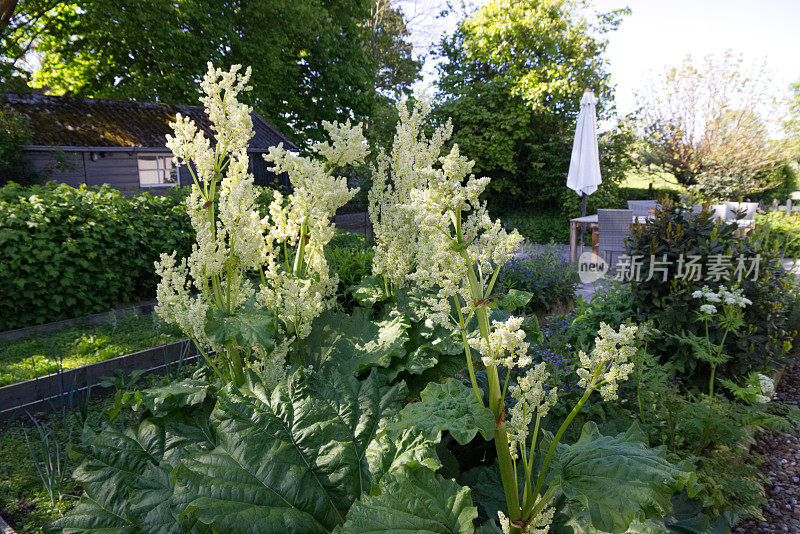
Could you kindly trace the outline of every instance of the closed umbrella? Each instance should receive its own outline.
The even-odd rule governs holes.
[[[592,91],[586,89],[581,100],[581,107],[578,117],[575,136],[567,179],[567,186],[578,194],[582,196],[582,216],[586,216],[586,196],[595,192],[602,181],[599,163],[599,156],[596,125],[596,114],[595,107],[597,100]],[[583,244],[583,234],[580,240]]]

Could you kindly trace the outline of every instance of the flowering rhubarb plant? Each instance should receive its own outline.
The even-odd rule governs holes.
[[[543,420],[558,400],[558,389],[545,387],[549,376],[544,362],[533,365],[521,318],[508,313],[525,305],[532,295],[511,291],[506,296],[493,293],[499,271],[523,242],[517,231],[509,232],[489,217],[485,204],[479,198],[490,180],[471,175],[473,163],[460,154],[456,145],[446,155],[438,155],[449,132],[449,127],[440,128],[429,141],[420,130],[429,108],[423,103],[406,112],[404,103],[400,108],[400,122],[391,155],[380,158],[370,204],[377,239],[374,271],[382,273],[394,287],[412,283],[425,290],[429,316],[461,337],[473,395],[465,395],[451,378],[445,385],[431,385],[422,392],[422,403],[407,406],[401,413],[401,424],[412,424],[426,431],[446,428],[464,445],[479,431],[494,442],[508,515],[499,512],[500,525],[505,533],[546,533],[556,511],[551,502],[562,486],[554,482],[548,471],[566,430],[595,390],[608,402],[617,398],[618,385],[633,371],[637,326],[623,324],[617,331],[603,323],[591,352],[580,352],[579,385],[585,392],[562,422],[554,436],[549,433],[544,451],[538,449]],[[485,368],[488,381],[488,398],[477,383],[473,351],[477,353],[479,365]],[[511,370],[518,369],[519,377],[513,384]],[[510,410],[506,404],[507,392],[514,402]],[[394,183],[386,181],[393,174]]]
[[[369,151],[360,126],[323,122],[331,140],[314,144],[311,149],[319,158],[303,157],[280,146],[271,148],[267,157],[276,173],[288,173],[294,189],[287,199],[277,192],[265,218],[260,216],[255,205],[257,194],[249,167],[248,143],[254,134],[251,119],[252,108],[239,101],[239,94],[249,89],[250,68],[243,73],[238,65],[225,72],[210,65],[201,85],[204,105],[216,136],[212,143],[190,118],[178,114],[166,141],[177,163],[188,167],[193,181],[186,205],[197,239],[189,258],[178,262],[174,254],[163,254],[155,267],[161,279],[157,289],[157,313],[168,322],[177,325],[193,340],[219,378],[242,385],[246,367],[256,365],[272,385],[284,375],[284,360],[291,346],[308,336],[312,320],[332,305],[338,279],[328,268],[323,249],[335,232],[329,218],[358,191],[347,187],[346,179],[333,175],[338,168],[363,161]],[[217,356],[214,360],[203,347],[210,347]]]
[[[210,69],[203,81],[204,102],[215,131],[215,140],[207,139],[188,118],[178,117],[168,142],[179,163],[189,166],[194,181],[187,205],[198,240],[189,258],[178,262],[174,254],[161,256],[158,313],[196,340],[216,378],[212,383],[205,372],[126,396],[142,418],[123,429],[112,423],[96,434],[87,429],[80,447],[84,461],[74,474],[85,492],[75,509],[50,527],[60,532],[262,532],[363,534],[391,530],[474,534],[482,497],[480,483],[467,486],[446,477],[437,446],[445,429],[462,445],[482,434],[497,451],[497,486],[502,486],[507,506],[496,516],[505,532],[546,533],[562,511],[586,531],[625,532],[633,522],[667,514],[673,493],[686,487],[688,475],[645,446],[636,426],[617,436],[602,436],[596,425],[587,422],[575,444],[562,444],[565,431],[595,390],[609,402],[631,371],[636,326],[602,327],[591,351],[580,354],[579,384],[585,392],[554,433],[545,430],[559,397],[543,364],[531,361],[522,318],[510,314],[527,303],[531,294],[510,290],[505,296],[493,293],[500,268],[513,254],[523,239],[492,221],[479,197],[489,180],[471,176],[472,163],[455,148],[441,156],[449,126],[428,139],[419,132],[429,108],[423,104],[403,113],[392,153],[377,159],[378,189],[371,197],[378,238],[375,274],[384,277],[383,295],[349,314],[329,310],[337,283],[325,260],[324,248],[334,234],[329,217],[354,194],[336,169],[365,160],[368,149],[359,125],[324,123],[330,141],[312,145],[310,158],[276,147],[267,156],[275,171],[288,173],[294,189],[288,197],[276,195],[265,218],[258,214],[246,148],[252,133],[251,109],[236,98],[247,86],[249,71]],[[469,380],[440,379],[442,361],[460,360],[463,347]],[[485,368],[489,390],[478,386],[480,367]],[[372,313],[381,307],[386,315],[374,321]]]

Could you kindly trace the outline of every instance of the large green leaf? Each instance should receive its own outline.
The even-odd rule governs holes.
[[[92,498],[87,490],[76,507],[66,516],[57,520],[45,529],[49,532],[61,532],[65,534],[137,534],[142,531],[126,512],[126,506],[124,501],[110,501],[106,498],[99,501]]]
[[[486,440],[493,438],[495,419],[491,411],[482,404],[478,402],[472,389],[465,386],[457,380],[450,378],[443,384],[431,383],[421,392],[421,402],[408,404],[402,409],[399,421],[393,426],[401,428],[411,425],[418,427],[427,440],[439,442],[441,430],[447,430],[462,445],[470,443],[479,430]]]
[[[202,404],[209,394],[210,383],[202,380],[190,378],[164,386],[141,391],[136,398],[136,409],[142,406],[158,417],[170,411],[180,408]]]
[[[206,334],[210,340],[217,343],[224,344],[232,342],[241,347],[260,346],[269,350],[274,344],[275,318],[271,311],[263,309],[243,309],[229,316],[219,310],[215,310],[209,314],[205,328]]]
[[[190,500],[186,511],[217,531],[229,533],[252,532],[256,525],[259,533],[305,533],[328,532],[343,521],[347,511],[360,494],[371,489],[372,475],[366,452],[385,418],[396,415],[405,392],[404,385],[389,386],[374,371],[364,382],[348,377],[331,380],[299,369],[270,394],[257,384],[253,386],[251,394],[244,394],[230,386],[220,393],[213,416],[218,442],[214,450],[185,458],[175,472],[177,497]]]
[[[348,290],[356,301],[362,306],[366,308],[372,308],[375,303],[388,299],[389,297],[386,292],[383,278],[380,276],[364,276],[358,284],[351,286]]]
[[[493,308],[499,307],[508,312],[512,312],[518,308],[523,308],[530,301],[533,296],[532,293],[515,289],[510,289],[506,294],[495,300],[490,301],[489,305]]]
[[[670,509],[670,500],[673,495],[693,482],[693,474],[671,464],[661,457],[662,449],[648,448],[638,427],[634,426],[626,432],[613,437],[601,435],[595,424],[591,422],[584,425],[580,438],[572,445],[558,444],[548,476],[548,484],[560,486],[565,496],[571,501],[579,503],[588,511],[593,527],[603,532],[620,533],[627,531],[633,521],[643,522],[652,517],[663,517]],[[543,439],[542,448],[549,446],[549,439]]]
[[[432,470],[438,470],[441,466],[434,443],[424,438],[414,426],[403,430],[394,440],[384,431],[380,432],[376,439],[372,441],[367,450],[367,457],[374,484],[378,483],[383,476],[388,473],[393,473],[404,468],[426,467]]]
[[[461,487],[454,481],[445,479],[426,468],[406,469],[401,472],[386,474],[382,481],[379,495],[365,495],[353,505],[341,530],[342,533],[353,534],[383,533],[400,534],[408,533],[467,534],[474,533],[473,521],[477,516],[477,510],[472,505],[469,488]]]
[[[405,354],[404,343],[409,339],[406,330],[409,324],[401,317],[374,322],[370,320],[368,309],[356,308],[351,316],[343,313],[329,312],[324,313],[314,321],[310,335],[300,343],[299,363],[320,370],[325,374],[352,375],[373,366],[388,367],[393,358],[402,358]]]
[[[109,428],[98,434],[85,436],[82,451],[86,458],[73,475],[83,486],[85,493],[80,504],[71,514],[55,522],[50,528],[64,532],[103,531],[123,531],[129,527],[159,534],[186,532],[194,529],[194,519],[178,518],[183,506],[174,499],[169,474],[179,459],[189,450],[196,450],[212,444],[203,439],[204,432],[192,435],[182,435],[173,431],[177,424],[187,426],[191,424],[188,419],[179,424],[176,416],[176,424],[166,424],[160,419],[145,419],[139,425],[120,432]]]

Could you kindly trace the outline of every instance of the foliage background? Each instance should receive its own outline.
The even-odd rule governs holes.
[[[4,267],[0,272],[0,330],[4,330],[105,311],[122,303],[151,298],[155,293],[156,280],[153,264],[163,250],[176,250],[183,256],[188,255],[192,239],[191,228],[183,204],[183,191],[157,197],[144,193],[127,198],[108,186],[75,189],[66,185],[25,188],[12,183],[0,189],[0,262]]]

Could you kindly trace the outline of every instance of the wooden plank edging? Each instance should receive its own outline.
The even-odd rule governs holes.
[[[129,372],[141,369],[158,374],[166,372],[170,366],[176,366],[181,360],[184,364],[194,362],[198,356],[196,348],[190,340],[182,340],[76,368],[0,387],[0,421],[25,416],[26,412],[39,412],[49,407],[62,405],[71,401],[74,405],[74,393],[84,393],[91,388],[92,398],[106,392],[99,384],[101,378],[112,375],[117,368]]]
[[[26,327],[0,332],[0,342],[7,342],[25,338],[32,335],[53,333],[64,329],[76,326],[94,325],[98,325],[114,317],[119,317],[129,312],[141,315],[146,315],[152,313],[158,301],[146,301],[135,305],[118,308],[108,312],[103,312],[86,316]]]

